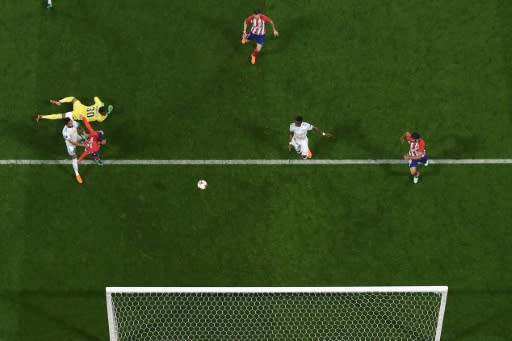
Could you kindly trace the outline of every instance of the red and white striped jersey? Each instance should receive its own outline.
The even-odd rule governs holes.
[[[252,25],[251,29],[251,33],[257,35],[265,35],[265,23],[271,22],[270,18],[262,14],[257,18],[253,15],[252,15],[247,18],[245,22]]]
[[[420,137],[415,143],[413,140],[411,135],[408,131],[406,134],[406,138],[410,146],[409,155],[412,156],[419,156],[417,155],[425,156],[426,152],[426,146],[424,140]]]

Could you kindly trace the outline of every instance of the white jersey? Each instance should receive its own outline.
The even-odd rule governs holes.
[[[74,147],[74,145],[70,142],[78,142],[78,134],[77,129],[79,125],[76,121],[72,120],[73,124],[73,128],[72,126],[71,128],[66,125],[64,127],[62,131],[63,136],[67,146],[70,147]]]
[[[307,132],[312,130],[316,127],[306,122],[302,122],[300,126],[296,126],[295,122],[290,123],[290,133],[293,133],[293,138],[297,140],[302,140],[307,139]]]

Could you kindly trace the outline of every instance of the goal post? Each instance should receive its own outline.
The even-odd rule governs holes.
[[[138,340],[157,341],[232,341],[284,341],[288,340],[305,341],[309,340],[378,341],[386,340],[399,341],[440,341],[448,290],[448,286],[405,286],[401,287],[106,287],[106,296],[110,341],[133,341]]]

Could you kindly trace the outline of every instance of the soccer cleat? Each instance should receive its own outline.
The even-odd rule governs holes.
[[[414,176],[413,179],[413,183],[416,184],[419,182],[419,176]]]
[[[49,3],[50,4],[47,4],[46,8],[49,9],[50,9],[54,6],[53,5]]]
[[[305,156],[302,156],[303,161],[304,160],[308,160],[308,156],[307,155],[303,155]]]
[[[253,66],[256,62],[256,56],[252,55],[251,56],[251,63]]]
[[[80,174],[76,175],[76,180],[79,184],[83,184],[83,181],[80,175],[78,175]]]
[[[307,154],[307,158],[310,159],[312,159],[313,155],[311,151],[312,150],[308,150]]]
[[[428,166],[429,165],[429,161],[427,160],[424,164],[424,166]]]
[[[39,122],[42,117],[40,114],[37,114],[35,119],[37,123]]]
[[[102,167],[104,164],[104,162],[100,159],[96,160],[95,161],[97,165]]]

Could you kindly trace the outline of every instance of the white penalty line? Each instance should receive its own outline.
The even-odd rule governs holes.
[[[131,160],[104,160],[105,165],[389,165],[406,164],[407,162],[403,160],[391,159],[331,159],[299,160],[281,160],[277,159],[271,160],[256,159],[238,160],[142,160],[135,159]],[[506,164],[512,164],[512,159],[433,159],[428,162],[434,165],[478,165],[485,164],[489,165]],[[27,160],[12,159],[8,160],[0,160],[0,165],[69,165],[71,160]],[[79,164],[91,165],[95,163],[91,160],[87,160]]]

